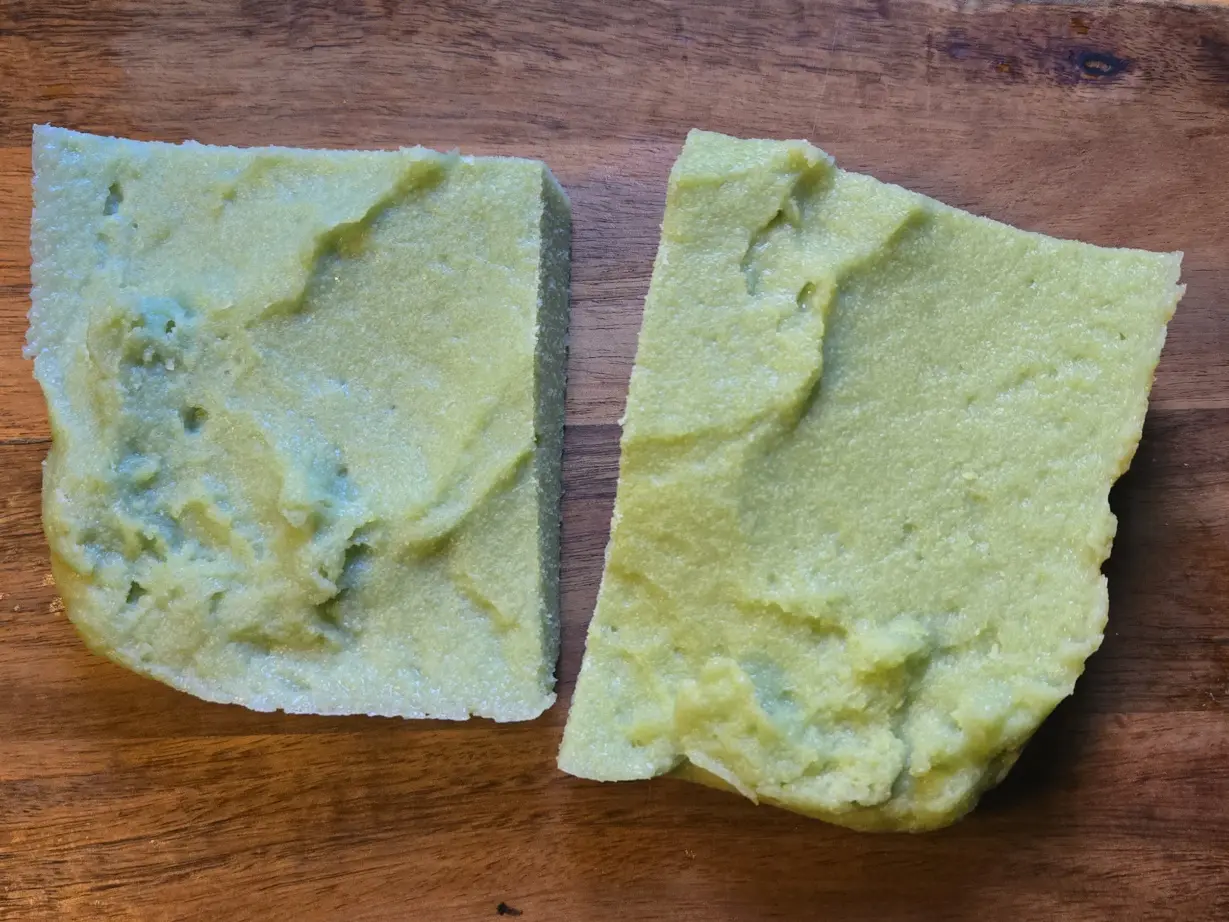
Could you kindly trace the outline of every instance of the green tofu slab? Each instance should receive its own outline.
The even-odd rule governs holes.
[[[601,780],[638,779],[673,772],[850,827],[922,830],[953,822],[1008,770],[1031,733],[1072,687],[1102,636],[1107,614],[1107,584],[1100,571],[1116,529],[1107,494],[1135,451],[1166,326],[1180,296],[1178,255],[1103,248],[1023,232],[839,168],[805,142],[746,141],[694,131],[671,174],[666,211],[629,393],[614,517],[603,580],[559,760],[565,772]]]
[[[557,643],[558,529],[571,214],[566,197],[543,163],[440,154],[420,148],[381,152],[244,149],[134,142],[39,126],[34,135],[33,289],[27,350],[48,403],[54,442],[44,470],[44,524],[68,614],[92,648],[125,666],[203,698],[264,710],[460,719],[475,715],[508,721],[534,718],[552,703]]]

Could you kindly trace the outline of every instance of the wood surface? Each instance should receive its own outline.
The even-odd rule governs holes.
[[[875,2],[519,0],[486,4],[283,0],[0,2],[0,919],[482,920],[517,911],[527,920],[1032,920],[1229,919],[1229,9],[1215,6]],[[748,136],[808,137],[851,167],[1023,227],[1104,244],[1184,251],[1187,294],[1173,321],[1136,464],[1112,495],[1121,526],[1112,559],[1110,631],[1074,694],[1045,725],[1007,781],[955,828],[922,836],[855,834],[678,781],[600,785],[562,776],[553,765],[598,583],[616,476],[618,426],[671,163],[692,125]],[[20,352],[28,303],[29,140],[34,121],[141,138],[342,147],[414,144],[545,158],[572,196],[575,234],[564,538],[564,634],[558,705],[536,723],[506,726],[263,715],[197,701],[89,655],[61,613],[39,524],[40,463],[49,444],[44,405]]]

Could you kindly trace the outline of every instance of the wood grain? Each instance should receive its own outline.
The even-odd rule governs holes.
[[[1085,920],[1229,918],[1229,615],[1229,11],[1220,5],[924,3],[785,0],[608,4],[596,0],[398,4],[389,0],[163,0],[159,2],[0,2],[0,919],[493,919],[501,902],[532,920],[666,919]],[[858,835],[674,781],[603,786],[564,777],[552,765],[600,574],[617,466],[618,425],[671,162],[691,125],[745,135],[810,138],[853,167],[1020,226],[1105,244],[1186,250],[1187,295],[1173,323],[1137,462],[1112,495],[1121,526],[1111,563],[1111,630],[1076,691],[1041,730],[1008,780],[959,826],[925,837]],[[331,146],[425,145],[546,158],[575,204],[574,290],[566,462],[564,624],[559,706],[536,723],[514,726],[261,715],[193,700],[88,655],[65,620],[51,583],[38,515],[40,464],[49,439],[43,406],[20,352],[28,303],[29,131],[35,121],[144,138]]]

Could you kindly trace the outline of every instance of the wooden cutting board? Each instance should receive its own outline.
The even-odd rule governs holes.
[[[0,2],[0,919],[445,920],[521,915],[524,920],[901,919],[1229,919],[1229,137],[1229,10],[1213,6],[752,1],[651,3],[562,0],[443,4],[358,0],[4,2]],[[1112,499],[1121,524],[1110,564],[1110,631],[1075,692],[1044,727],[1007,781],[955,828],[926,836],[859,835],[676,781],[601,786],[560,775],[553,763],[598,583],[616,476],[618,426],[671,163],[691,125],[747,136],[809,137],[843,164],[1022,227],[1103,244],[1185,251],[1186,296],[1172,325],[1140,451]],[[142,138],[341,147],[414,144],[545,158],[573,197],[575,241],[564,539],[564,640],[558,706],[536,723],[507,726],[263,715],[197,701],[89,655],[61,613],[39,524],[40,463],[50,442],[43,404],[20,353],[28,304],[29,126],[39,121]]]

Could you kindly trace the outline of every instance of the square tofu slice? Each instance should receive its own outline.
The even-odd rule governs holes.
[[[601,780],[637,779],[674,772],[853,828],[926,829],[953,822],[1006,773],[1030,734],[1073,686],[1107,624],[1107,582],[1100,572],[1116,527],[1106,496],[1134,453],[1166,327],[1180,296],[1179,255],[1103,248],[1023,232],[834,166],[829,157],[804,142],[752,141],[694,131],[675,166],[627,404],[616,506],[604,576],[560,756],[565,772]]]
[[[27,349],[49,406],[54,442],[44,470],[44,521],[57,582],[70,616],[91,648],[138,672],[200,697],[264,710],[462,719],[475,714],[505,721],[532,719],[552,702],[557,641],[558,527],[570,225],[568,200],[545,166],[537,161],[443,155],[419,148],[379,152],[246,149],[136,142],[41,127],[34,132],[33,300]]]

